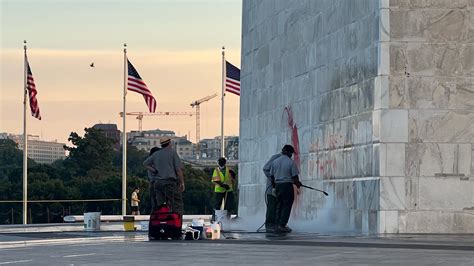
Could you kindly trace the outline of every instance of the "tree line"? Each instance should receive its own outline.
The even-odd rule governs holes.
[[[85,128],[84,137],[72,131],[67,140],[73,145],[63,147],[70,153],[65,159],[56,161],[50,165],[36,163],[28,158],[28,200],[48,200],[48,202],[28,203],[29,214],[28,219],[30,223],[45,223],[62,222],[65,215],[81,215],[85,212],[98,211],[105,215],[121,214],[122,152],[114,149],[115,144],[113,140],[107,137],[99,130],[92,128]],[[18,149],[16,143],[8,139],[1,139],[0,144],[0,224],[22,223],[22,203],[4,202],[6,201],[22,201],[22,179],[23,151]],[[186,187],[184,194],[185,214],[212,214],[213,198],[213,186],[210,180],[212,169],[195,169],[185,163],[184,168]],[[130,145],[127,150],[127,197],[129,198],[134,187],[140,187],[140,212],[146,214],[150,213],[150,198],[148,190],[148,179],[146,171],[142,164],[147,157],[149,153]],[[78,202],[77,200],[90,200],[93,199],[111,199],[107,201]],[[127,208],[131,208],[128,199]],[[64,202],[57,200],[71,200]]]

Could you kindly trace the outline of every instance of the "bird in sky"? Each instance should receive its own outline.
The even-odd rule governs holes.
[[[90,67],[94,67],[94,63],[93,61],[90,65]]]

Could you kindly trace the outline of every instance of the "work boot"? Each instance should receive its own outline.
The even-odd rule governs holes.
[[[265,225],[266,232],[272,233],[276,232],[276,228],[277,229],[275,225]]]
[[[292,229],[287,226],[278,226],[277,228],[277,232],[285,233],[289,233],[292,232]]]

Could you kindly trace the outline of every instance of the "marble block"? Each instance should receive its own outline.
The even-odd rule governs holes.
[[[419,204],[418,206],[420,210],[459,210],[468,209],[474,207],[474,196],[472,193],[474,182],[457,177],[452,176],[450,177],[425,177],[419,179]]]
[[[472,150],[471,155],[471,176],[474,176],[474,145],[471,145]],[[474,195],[474,191],[473,189],[473,193]]]
[[[474,232],[474,222],[472,218],[474,211],[455,212],[449,211],[430,210],[432,211],[414,211],[405,213],[406,225],[403,233],[470,233]]]
[[[386,224],[385,217],[385,211],[379,211],[378,214],[378,223],[377,227],[378,229],[378,233],[385,233],[385,228]]]
[[[245,184],[249,184],[251,180],[251,163],[239,163],[238,169],[239,177],[239,184],[241,185]]]
[[[407,83],[407,79],[405,75],[391,75],[389,78],[388,101],[389,109],[409,109],[409,93]]]
[[[239,185],[239,206],[247,207],[250,208],[254,208],[254,210],[263,209],[265,204],[264,201],[264,197],[263,197],[265,190],[265,185],[247,184],[249,185]],[[240,212],[240,207],[239,210]]]
[[[379,140],[382,142],[408,142],[408,110],[380,110],[378,111],[373,111],[373,136],[374,140]]]
[[[388,143],[386,146],[386,170],[385,175],[388,176],[403,176],[405,172],[405,144],[396,144]]]
[[[406,210],[406,196],[405,177],[382,177],[380,180],[380,210]]]
[[[407,77],[404,75],[390,76],[390,108],[396,108],[431,109],[439,109],[474,110],[474,80],[470,78],[440,77]]]
[[[420,177],[405,177],[405,209],[409,211],[418,209],[419,201],[419,181]]]
[[[391,79],[389,82],[389,76],[377,76],[374,81],[374,110],[382,109],[386,109],[389,107],[389,103],[391,96],[389,93],[390,90],[389,85],[391,85]]]
[[[409,110],[410,130],[409,138],[410,142],[436,142],[459,143],[470,143],[474,138],[474,111],[457,111],[435,110]]]
[[[374,148],[378,148],[378,154],[377,152],[378,158],[376,155],[375,160],[379,160],[379,171],[374,173],[376,174],[375,175],[382,177],[387,176],[386,171],[387,158],[386,145],[388,144],[379,143],[378,144],[374,144]]]
[[[471,144],[459,144],[437,143],[411,143],[406,145],[406,166],[405,171],[408,176],[427,176],[446,175],[471,176]]]
[[[390,45],[389,49],[390,69],[390,75],[405,75],[408,66],[407,51],[407,45],[402,43],[397,43],[391,42]]]
[[[455,87],[455,91],[450,91],[448,109],[457,109],[474,110],[474,78],[457,78],[456,80]]]
[[[446,41],[462,41],[464,38],[463,34],[466,28],[465,25],[470,22],[467,19],[467,14],[465,11],[457,9],[445,10],[424,10],[420,11],[424,27],[423,34],[427,40],[432,42],[437,41],[441,42]]]
[[[390,0],[382,0],[380,13],[379,24],[379,39],[381,42],[390,41],[390,29],[391,31],[390,22],[390,10],[386,7],[382,6],[385,4],[382,2],[387,2]]]
[[[384,211],[385,217],[385,229],[383,233],[398,233],[399,231],[399,212],[397,211]]]
[[[359,180],[355,179],[353,183],[354,203],[354,208],[364,210],[379,210],[380,183],[378,179],[370,180]]]

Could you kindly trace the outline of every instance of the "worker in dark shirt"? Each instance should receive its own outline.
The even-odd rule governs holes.
[[[184,209],[183,198],[182,194],[185,190],[185,186],[181,160],[172,146],[171,139],[169,138],[165,138],[160,141],[161,149],[155,152],[144,161],[144,166],[156,176],[154,184],[156,200],[156,204],[159,206],[165,203],[170,206],[172,211],[177,213],[183,216]]]
[[[282,155],[275,159],[273,161],[270,166],[271,181],[275,188],[276,200],[276,218],[275,220],[277,225],[276,230],[278,232],[282,232],[287,233],[292,231],[287,225],[289,220],[294,199],[294,194],[293,183],[299,188],[302,184],[299,180],[299,171],[297,165],[291,158],[294,153],[294,148],[290,145],[285,145],[282,149]]]
[[[156,202],[156,195],[155,191],[154,184],[157,178],[157,174],[156,176],[153,171],[149,169],[147,169],[147,173],[149,180],[149,191],[151,203],[151,212],[153,212],[158,206]],[[153,155],[156,151],[160,150],[160,148],[156,147],[154,147],[150,150],[149,157]]]
[[[266,198],[265,201],[267,209],[266,210],[265,224],[265,228],[267,232],[274,232],[277,226],[276,221],[276,200],[275,185],[272,180],[272,176],[270,172],[271,165],[275,159],[279,158],[283,154],[279,153],[272,156],[266,164],[264,165],[263,170],[264,173],[267,178],[266,183],[266,187],[265,194]]]

